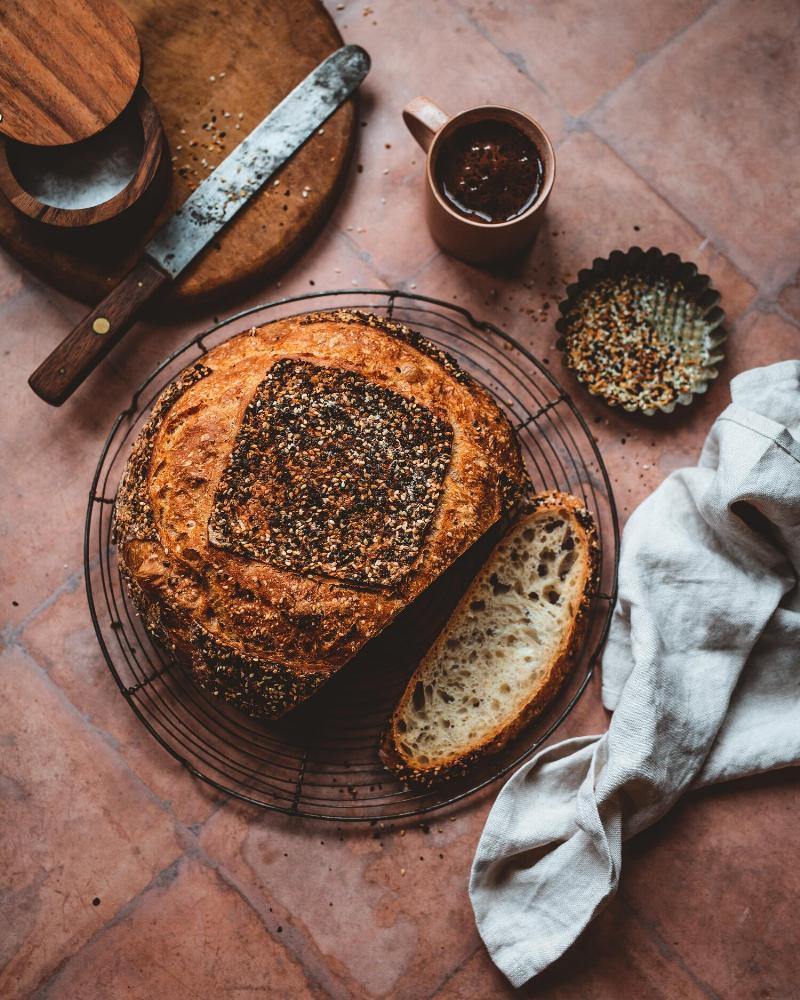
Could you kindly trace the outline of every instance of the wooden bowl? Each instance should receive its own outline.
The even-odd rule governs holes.
[[[143,87],[138,87],[130,104],[117,121],[102,132],[79,143],[47,147],[33,146],[6,139],[0,143],[0,189],[19,212],[38,222],[61,227],[88,227],[116,218],[134,206],[153,182],[164,159],[165,143],[161,121],[155,106]],[[65,184],[71,180],[68,172],[61,177],[62,164],[93,162],[95,171],[94,181],[100,193],[111,184],[103,172],[111,166],[111,158],[121,138],[126,141],[128,155],[133,147],[138,153],[138,161],[133,165],[131,178],[112,195],[93,204],[84,203],[90,192],[79,190],[73,208],[41,191],[34,193],[23,186],[36,187],[31,178],[38,170]]]

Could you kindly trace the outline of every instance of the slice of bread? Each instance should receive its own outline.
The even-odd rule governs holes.
[[[593,518],[580,501],[571,495],[552,492],[540,494],[526,504],[522,516],[496,547],[415,672],[393,714],[380,751],[384,763],[404,778],[425,782],[462,773],[476,758],[499,750],[551,701],[568,673],[581,638],[597,582],[599,551]]]

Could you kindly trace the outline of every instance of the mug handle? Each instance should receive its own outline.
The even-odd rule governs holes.
[[[404,109],[402,113],[405,124],[417,142],[427,154],[435,135],[450,118],[442,109],[427,97],[419,96],[410,101]]]

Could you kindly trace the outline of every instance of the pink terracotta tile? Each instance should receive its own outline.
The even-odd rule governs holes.
[[[795,768],[760,777],[726,784],[688,796],[665,819],[629,844],[623,863],[622,892],[633,908],[641,912],[656,934],[684,956],[695,972],[719,997],[794,997],[800,968],[798,928],[795,913],[800,881],[796,864],[796,833],[800,819],[799,774]]]
[[[455,2],[436,0],[422,7],[410,0],[381,0],[373,5],[374,16],[354,16],[359,8],[351,4],[334,13],[347,41],[364,45],[372,55],[373,67],[363,90],[368,107],[384,100],[388,106],[374,109],[391,121],[397,121],[404,104],[414,96],[424,92],[451,113],[479,104],[512,102],[541,120],[557,143],[564,135],[560,111],[536,84],[531,83],[518,68],[499,60],[494,46],[487,42]],[[365,135],[369,134],[369,115]]]
[[[496,2],[478,3],[459,0],[474,21],[509,59],[519,66],[574,117],[583,114],[604,94],[618,85],[670,38],[684,30],[710,5],[710,0],[676,0],[663,4],[645,4],[632,0],[620,0],[612,4],[599,4],[576,0],[554,4],[512,4]]]
[[[574,280],[579,269],[590,266],[594,258],[635,245],[660,247],[695,263],[710,276],[722,296],[722,304],[730,318],[737,318],[755,298],[755,288],[704,236],[664,201],[604,143],[587,132],[571,135],[558,151],[559,170],[545,224],[531,252],[510,266],[478,269],[441,253],[413,282],[415,290],[455,301],[474,310],[479,318],[492,318],[542,357],[549,356],[555,343],[554,322],[565,285]]]
[[[7,302],[0,313],[3,330],[3,350],[9,352],[3,363],[4,389],[0,399],[0,420],[4,441],[4,470],[0,478],[0,543],[17,558],[7,561],[0,579],[0,619],[4,624],[21,621],[80,566],[80,524],[92,461],[92,448],[86,448],[81,432],[71,431],[50,407],[38,400],[26,385],[27,377],[37,364],[45,345],[40,333],[58,323],[66,325],[58,307],[70,305],[31,295],[20,295]]]
[[[192,776],[165,751],[138,720],[122,696],[105,662],[91,623],[83,581],[79,581],[73,589],[63,594],[31,622],[21,633],[20,640],[31,655],[47,670],[50,677],[64,692],[76,708],[177,819],[188,826],[200,823],[224,800],[224,796]]]
[[[127,374],[122,366],[124,354],[110,356],[95,378],[61,408],[53,408],[36,397],[27,384],[28,376],[81,316],[85,308],[53,292],[18,294],[0,309],[4,350],[9,350],[8,363],[3,366],[4,390],[0,399],[0,419],[4,440],[4,473],[0,478],[0,542],[16,554],[0,580],[0,620],[15,627],[80,570],[82,563],[82,527],[90,485],[102,441],[118,411],[129,402],[134,386],[168,349],[170,338],[145,327],[131,338],[132,372]]]
[[[781,291],[778,298],[779,305],[800,325],[800,271],[794,277]]]
[[[555,142],[564,136],[560,113],[552,100],[509,61],[497,58],[497,52],[456,5],[448,2],[421,5],[410,0],[372,3],[372,15],[362,16],[363,7],[350,4],[335,14],[346,41],[365,45],[374,63],[362,92],[361,120],[367,124],[360,130],[357,166],[333,221],[364,251],[379,274],[390,286],[407,278],[427,262],[437,249],[425,228],[422,212],[424,155],[402,123],[401,108],[418,94],[426,94],[451,114],[484,103],[509,104],[522,108],[541,121]]]
[[[227,805],[205,825],[200,844],[237,883],[247,887],[248,897],[261,911],[279,918],[306,963],[327,967],[350,996],[410,998],[429,995],[476,946],[477,937],[466,892],[469,867],[488,802],[448,818],[433,816],[424,827],[409,824],[402,833],[396,826],[351,829],[271,816],[259,817],[249,810]]]
[[[0,996],[28,997],[64,959],[83,945],[99,928],[181,853],[173,822],[144,789],[28,659],[15,649],[4,652],[0,669],[0,742],[2,749],[0,865],[4,890],[0,899],[0,954]]]
[[[588,421],[610,473],[622,520],[675,467],[695,462],[707,430],[729,398],[727,386],[730,377],[747,366],[746,357],[788,357],[788,332],[763,340],[748,339],[740,354],[737,320],[754,300],[755,290],[733,265],[659,197],[602,142],[588,133],[571,136],[560,149],[559,189],[554,198],[547,225],[530,254],[511,272],[481,270],[440,254],[413,282],[414,290],[443,298],[469,309],[477,319],[491,319],[530,349],[567,390]],[[704,399],[665,418],[643,418],[612,409],[583,390],[562,363],[554,324],[564,289],[582,267],[589,266],[593,258],[633,244],[658,245],[696,263],[713,278],[734,331],[727,350],[735,354]]]
[[[436,1000],[483,1000],[487,998],[535,997],[539,1000],[618,1000],[623,997],[646,997],[650,1000],[699,1000],[710,995],[700,982],[671,949],[654,940],[622,901],[615,899],[587,930],[564,957],[519,991],[513,989],[494,965],[483,947],[435,994]]]
[[[26,273],[20,265],[4,251],[0,249],[0,305],[4,304],[21,292],[24,286]]]
[[[578,996],[590,1000],[615,1000],[620,996],[665,998],[713,996],[792,996],[798,967],[791,909],[797,890],[793,864],[793,833],[797,824],[797,772],[790,770],[693,794],[654,828],[625,847],[621,893],[558,962],[519,993],[523,996],[560,1000]],[[481,946],[473,957],[449,979],[437,995],[438,1000],[463,1000],[517,995],[495,968]]]
[[[195,861],[185,860],[164,874],[122,917],[101,933],[60,970],[48,986],[48,1000],[115,1000],[123,996],[132,1000],[152,1000],[155,996],[177,1000],[223,996],[242,1000],[253,995],[286,1000],[326,996],[307,977],[281,944],[282,930],[273,920],[267,927],[247,904],[218,874]]]
[[[495,967],[481,943],[472,956],[456,969],[434,996],[438,1000],[484,1000],[488,997],[496,999],[518,995],[518,991],[512,988],[500,971]]]
[[[385,284],[383,278],[378,274],[368,254],[353,239],[351,234],[339,230],[332,221],[316,243],[312,245],[302,258],[302,262],[270,283],[267,287],[251,297],[254,303],[269,301],[291,295],[300,295],[328,290],[360,288],[382,288]],[[306,308],[313,309],[315,305],[313,299]]]
[[[755,5],[745,0],[726,0],[635,74],[592,116],[592,125],[692,222],[728,253],[729,257],[766,292],[776,291],[797,270],[800,226],[797,163],[800,147],[797,130],[791,127],[800,83],[800,8],[791,0],[769,0]],[[666,99],[672,112],[659,113]]]

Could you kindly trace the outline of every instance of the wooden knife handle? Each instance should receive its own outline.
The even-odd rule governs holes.
[[[170,278],[163,270],[144,257],[134,268],[73,330],[43,362],[29,378],[29,384],[36,394],[52,406],[59,406],[74,392],[133,324],[144,305],[149,302]]]

